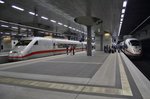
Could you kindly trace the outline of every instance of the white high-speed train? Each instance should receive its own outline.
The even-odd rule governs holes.
[[[124,41],[120,43],[122,47],[122,51],[127,55],[133,57],[141,56],[142,52],[142,48],[141,43],[138,39],[134,38],[129,38]]]
[[[59,54],[66,53],[67,53],[67,47],[71,46],[75,46],[75,51],[78,52],[76,51],[81,51],[85,50],[86,46],[86,44],[78,41],[67,40],[63,39],[54,39],[39,37],[27,37],[22,39],[15,45],[14,49],[9,52],[9,60],[12,61],[28,59],[40,57],[46,56]]]

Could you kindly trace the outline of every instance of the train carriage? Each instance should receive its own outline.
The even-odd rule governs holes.
[[[86,45],[84,43],[77,41],[68,40],[62,39],[52,39],[40,37],[27,37],[29,38],[24,38],[19,41],[14,48],[14,49],[9,52],[9,60],[14,61],[19,60],[23,60],[32,58],[36,58],[46,56],[60,54],[66,53],[67,51],[67,47],[72,46],[76,47],[75,48],[75,51],[83,51],[83,48],[84,50]]]

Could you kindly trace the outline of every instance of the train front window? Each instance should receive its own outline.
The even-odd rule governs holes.
[[[130,41],[133,47],[134,46],[139,46],[140,44],[140,42],[136,40],[132,40]]]
[[[32,40],[21,40],[15,45],[18,46],[24,46],[28,45],[31,41]]]

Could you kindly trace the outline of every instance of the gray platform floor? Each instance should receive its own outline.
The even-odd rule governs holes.
[[[143,75],[126,56],[122,53],[107,54],[99,51],[94,51],[92,56],[86,56],[86,52],[80,52],[73,56],[69,55],[60,55],[54,56],[35,59],[17,62],[4,64],[0,64],[0,99],[149,99],[150,89],[150,83]]]

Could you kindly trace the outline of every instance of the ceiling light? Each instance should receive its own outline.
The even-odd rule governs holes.
[[[48,20],[48,18],[43,16],[41,16],[42,19],[47,20]]]
[[[36,14],[33,12],[29,12],[29,14],[34,15]]]
[[[122,14],[121,17],[122,19],[124,16],[124,14]]]
[[[6,3],[4,1],[0,0],[0,3],[3,3],[1,4]]]
[[[25,28],[21,28],[21,30],[26,31],[24,30],[28,30]]]
[[[103,35],[107,37],[111,35],[109,33],[105,33],[105,34]]]
[[[51,22],[56,23],[56,21],[54,20],[50,20]]]
[[[64,25],[64,27],[69,27],[66,25]]]
[[[122,22],[123,21],[122,17],[120,21]]]
[[[6,32],[5,34],[11,34],[7,32]]]
[[[124,1],[123,3],[123,7],[126,7],[127,3],[127,1]]]
[[[74,30],[75,30],[75,28],[71,28]]]
[[[14,5],[12,5],[12,8],[22,11],[24,11],[24,9],[16,6]]]
[[[122,9],[122,13],[125,13],[125,9]]]
[[[79,31],[77,28],[76,31]]]
[[[10,28],[17,29],[18,29],[18,27],[12,27]]]
[[[25,33],[23,36],[27,36]]]
[[[119,23],[122,24],[122,22]]]
[[[1,25],[1,27],[10,27],[6,25],[5,25]]]
[[[64,25],[62,23],[58,22],[59,25]]]
[[[73,28],[69,26],[70,30],[71,29]]]
[[[17,35],[14,33],[10,34],[13,35]]]

